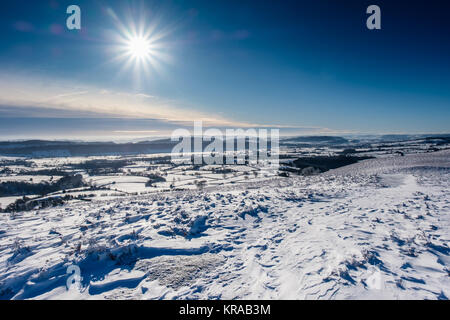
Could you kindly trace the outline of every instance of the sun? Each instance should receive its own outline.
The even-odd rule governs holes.
[[[148,58],[151,54],[151,41],[142,36],[134,36],[129,39],[126,45],[127,47],[127,51],[130,56],[136,59],[141,59]]]
[[[164,71],[164,66],[171,63],[172,61],[170,36],[174,30],[170,23],[163,24],[161,19],[156,15],[157,18],[149,19],[145,9],[140,10],[142,16],[137,16],[133,14],[132,10],[126,14],[124,20],[120,19],[118,15],[109,7],[107,11],[116,26],[116,30],[111,30],[109,36],[111,40],[110,50],[112,57],[107,63],[113,63],[121,66],[118,72],[119,76],[127,71],[132,74],[137,86],[148,80],[154,81],[156,75],[161,75]]]

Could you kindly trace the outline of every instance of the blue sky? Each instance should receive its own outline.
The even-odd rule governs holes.
[[[208,125],[219,127],[278,127],[287,134],[405,133],[450,132],[450,24],[447,19],[450,8],[446,1],[285,1],[139,1],[55,0],[29,1],[2,1],[0,8],[0,133],[3,138],[78,138],[108,136],[144,136],[170,133],[177,126],[190,126],[194,120],[202,120]],[[132,29],[133,24],[142,26],[144,31],[151,30],[152,51],[148,60],[134,65],[129,56],[119,57],[124,49],[121,42]],[[66,29],[66,7],[72,4],[80,5],[82,15],[82,29],[78,31]],[[369,31],[366,27],[366,9],[371,3],[381,6],[382,30]]]

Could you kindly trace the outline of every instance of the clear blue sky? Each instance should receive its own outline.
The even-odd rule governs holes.
[[[2,1],[0,9],[0,134],[2,138],[53,136],[82,138],[82,132],[89,136],[123,134],[150,135],[170,131],[184,120],[211,120],[211,126],[281,126],[286,133],[305,134],[450,132],[450,4],[446,1],[352,1],[145,1],[50,0],[34,1]],[[145,26],[144,30],[153,30],[150,37],[156,47],[149,60],[135,66],[126,58],[116,59],[120,54],[120,31],[131,30],[133,23]],[[68,30],[65,26],[67,5],[78,4],[82,12],[82,31]],[[381,8],[382,30],[369,31],[366,27],[366,7],[377,3]],[[121,123],[117,118],[129,117]]]

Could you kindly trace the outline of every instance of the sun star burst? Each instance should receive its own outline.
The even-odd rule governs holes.
[[[150,76],[161,72],[162,64],[170,61],[171,59],[167,52],[167,45],[163,42],[170,32],[168,29],[161,29],[157,19],[151,24],[145,23],[150,20],[143,17],[137,19],[133,18],[127,19],[128,23],[123,23],[113,11],[109,9],[109,14],[113,19],[117,27],[117,32],[114,36],[115,48],[113,61],[121,64],[120,74],[127,70],[132,70],[135,79],[138,83],[142,80],[151,78]]]

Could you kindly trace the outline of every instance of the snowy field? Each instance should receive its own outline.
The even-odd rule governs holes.
[[[437,152],[367,160],[314,176],[273,177],[226,186],[212,185],[202,190],[177,191],[86,202],[74,202],[58,207],[0,215],[0,299],[7,299],[261,299],[448,299],[450,295],[450,150]],[[81,290],[66,290],[67,269],[72,264],[81,269]],[[126,180],[123,184],[139,182]]]

